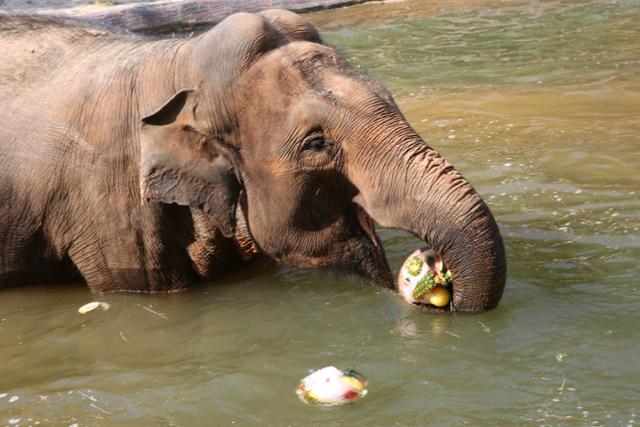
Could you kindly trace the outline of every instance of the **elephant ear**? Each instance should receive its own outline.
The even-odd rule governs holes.
[[[193,90],[183,90],[178,92],[154,113],[142,119],[140,143],[140,189],[142,201],[169,203],[200,208],[214,219],[224,236],[233,237],[235,223],[235,210],[241,188],[230,163],[212,141],[199,131],[197,123],[198,93]]]

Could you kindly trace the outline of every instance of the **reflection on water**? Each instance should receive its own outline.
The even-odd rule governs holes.
[[[640,281],[640,188],[638,151],[640,130],[640,1],[628,1],[548,1],[542,2],[458,1],[445,9],[433,2],[412,1],[367,5],[309,15],[320,27],[327,42],[337,47],[357,65],[391,87],[403,111],[420,134],[469,178],[491,206],[506,237],[509,259],[509,279],[504,299],[498,310],[478,316],[428,316],[405,305],[396,295],[352,278],[291,269],[249,272],[187,294],[167,296],[108,295],[103,298],[112,308],[79,316],[76,309],[93,298],[82,286],[5,290],[0,295],[0,422],[7,425],[67,424],[94,425],[209,425],[214,424],[343,425],[637,425],[640,390]],[[312,369],[331,364],[356,368],[370,378],[369,396],[353,406],[323,410],[300,404],[295,395],[296,382]],[[420,243],[399,231],[381,230],[391,265],[396,267]]]

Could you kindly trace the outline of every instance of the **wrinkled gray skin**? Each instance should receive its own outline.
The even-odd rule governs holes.
[[[235,14],[201,36],[187,40],[156,40],[57,21],[0,16],[0,41],[5,57],[0,64],[0,206],[0,287],[82,277],[93,291],[168,291],[184,289],[198,281],[208,280],[242,267],[258,252],[287,265],[358,272],[391,288],[393,280],[371,223],[408,230],[436,248],[451,269],[455,280],[453,302],[457,311],[476,312],[496,307],[504,289],[506,264],[502,239],[489,209],[467,181],[419,137],[402,116],[388,91],[351,68],[334,50],[321,44],[317,31],[302,16],[275,10],[256,14]]]

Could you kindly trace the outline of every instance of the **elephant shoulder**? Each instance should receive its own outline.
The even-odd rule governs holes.
[[[70,69],[70,64],[78,63],[98,45],[108,44],[110,40],[129,36],[115,33],[105,28],[91,26],[76,20],[51,17],[1,14],[0,19],[0,46],[2,46],[2,59],[0,63],[0,99],[16,99],[22,88],[40,88],[49,86],[53,76],[74,75],[74,70]]]

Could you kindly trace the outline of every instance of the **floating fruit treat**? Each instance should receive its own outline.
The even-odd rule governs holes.
[[[353,370],[342,371],[332,366],[321,369],[309,375],[302,380],[296,391],[299,398],[304,402],[310,404],[327,406],[344,404],[365,396],[367,392],[366,388],[367,382],[364,376]]]
[[[440,256],[429,247],[416,250],[412,253],[403,264],[398,276],[398,290],[402,297],[408,302],[414,304],[429,305],[441,308],[449,306],[452,287],[452,279],[451,272],[447,269]]]
[[[109,303],[103,302],[94,301],[86,304],[82,306],[77,310],[81,314],[85,314],[94,310],[98,308],[100,308],[104,311],[108,310],[110,307]]]

